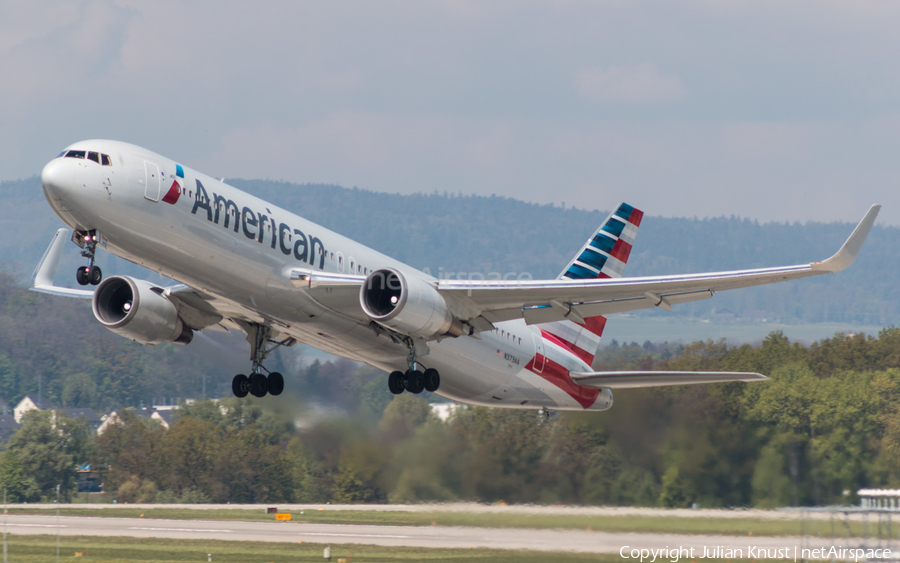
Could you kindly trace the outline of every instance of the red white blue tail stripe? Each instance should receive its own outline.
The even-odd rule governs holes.
[[[643,212],[623,202],[607,219],[561,274],[559,278],[578,279],[616,278],[621,277],[628,259],[643,216]]]
[[[558,278],[579,279],[614,278],[621,277],[628,259],[644,213],[623,202],[601,225],[595,235],[590,238]],[[607,319],[601,315],[584,319],[584,323],[567,320],[539,324],[548,351],[555,348],[571,353],[588,366],[592,365]],[[569,380],[562,386],[560,381],[552,380],[582,404],[592,397],[597,397]],[[562,370],[558,376],[556,380],[568,378],[568,371]],[[531,370],[548,379],[547,372]],[[577,396],[569,391],[577,389]]]

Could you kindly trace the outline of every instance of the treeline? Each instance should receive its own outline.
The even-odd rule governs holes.
[[[327,185],[302,185],[260,180],[233,180],[229,183],[416,267],[429,270],[433,275],[465,276],[514,273],[540,278],[554,278],[601,222],[608,212],[533,204],[497,196],[466,196],[444,193],[398,195]],[[650,275],[739,269],[804,263],[829,257],[848,236],[854,225],[839,223],[766,223],[734,217],[704,218],[667,218],[655,216],[664,209],[647,209],[626,271],[628,275]],[[897,323],[900,316],[900,289],[895,281],[900,275],[900,229],[878,225],[873,229],[856,265],[839,275],[718,294],[715,299],[677,307],[677,314],[703,317],[726,308],[743,318],[811,322],[850,322],[881,326]],[[38,177],[0,184],[0,198],[9,205],[0,208],[0,221],[12,232],[29,234],[0,240],[0,269],[13,273],[18,280],[26,280],[55,232],[62,224],[53,214],[42,195]],[[105,272],[149,276],[144,270],[100,252],[100,264]],[[71,245],[64,257],[58,280],[71,284],[72,271],[83,261]],[[625,195],[611,194],[596,202],[598,207],[610,209]],[[865,210],[863,205],[853,211],[861,217]]]
[[[284,402],[227,399],[184,407],[168,430],[130,414],[97,438],[86,435],[81,423],[67,421],[60,431],[48,431],[53,422],[47,413],[30,413],[0,458],[0,479],[15,500],[33,500],[54,496],[56,483],[63,483],[63,495],[71,496],[75,464],[89,461],[108,470],[103,477],[107,497],[122,502],[415,502],[454,500],[660,506],[796,506],[855,502],[859,487],[900,487],[900,329],[890,328],[875,337],[839,335],[806,347],[773,333],[760,345],[731,347],[715,340],[683,345],[616,345],[603,351],[604,369],[753,370],[771,376],[767,383],[688,386],[617,392],[614,408],[604,413],[560,413],[545,423],[531,411],[460,407],[446,422],[436,417],[425,398],[408,394],[395,397],[381,410],[363,385],[343,389],[353,397],[340,412],[325,412]],[[319,372],[336,368],[325,363]]]
[[[41,396],[54,407],[92,408],[101,413],[117,407],[170,403],[179,398],[202,398],[219,396],[225,393],[235,372],[227,364],[242,365],[248,355],[242,335],[233,335],[239,346],[226,346],[205,335],[199,336],[188,346],[168,344],[151,347],[143,346],[114,334],[100,326],[93,317],[89,302],[34,293],[19,286],[13,278],[0,272],[0,397],[11,409],[26,395]]]

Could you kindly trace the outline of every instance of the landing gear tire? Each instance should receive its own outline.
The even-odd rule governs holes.
[[[405,388],[404,384],[405,380],[405,374],[400,371],[394,371],[389,374],[388,383],[389,389],[392,394],[397,395],[402,394]]]
[[[241,398],[246,397],[249,391],[250,385],[249,380],[247,376],[242,374],[238,374],[233,378],[232,385],[232,389],[233,393],[236,397]]]
[[[250,385],[249,393],[254,396],[260,398],[264,397],[267,393],[267,380],[266,376],[260,373],[254,373],[249,377]]]
[[[87,278],[88,282],[92,285],[97,285],[101,282],[102,278],[102,271],[98,266],[94,265],[95,266],[90,266],[87,270]]]
[[[90,268],[83,267],[79,267],[76,271],[76,280],[78,284],[83,286],[88,285],[89,281],[88,272]]]
[[[429,392],[433,392],[437,391],[440,385],[440,377],[439,373],[436,369],[430,368],[425,370],[423,375],[424,381],[424,389]]]
[[[409,370],[406,374],[406,388],[410,393],[419,394],[425,389],[425,381],[423,373],[417,370]]]
[[[281,373],[277,372],[273,372],[268,375],[267,380],[267,385],[268,393],[274,396],[280,395],[284,388],[284,379]]]

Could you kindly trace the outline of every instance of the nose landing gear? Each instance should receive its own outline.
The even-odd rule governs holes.
[[[98,285],[102,279],[102,273],[100,268],[94,264],[96,248],[100,236],[97,229],[86,231],[75,231],[71,239],[83,249],[81,255],[89,260],[88,266],[84,267],[79,267],[76,271],[76,280],[79,285]]]
[[[249,394],[261,398],[268,394],[276,396],[281,394],[284,389],[284,378],[280,372],[269,372],[262,364],[268,354],[280,346],[292,346],[296,341],[292,338],[288,338],[282,341],[271,341],[271,328],[267,325],[251,324],[248,333],[248,339],[251,343],[251,350],[252,366],[250,375],[239,374],[234,377],[232,383],[232,390],[234,395],[240,398],[245,397]],[[265,347],[270,343],[274,343],[270,348]],[[266,371],[268,375],[263,374],[262,370]]]

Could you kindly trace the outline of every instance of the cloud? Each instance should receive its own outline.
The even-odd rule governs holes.
[[[576,90],[580,97],[591,102],[626,103],[644,104],[670,101],[684,98],[687,93],[686,89],[680,79],[676,77],[671,78],[661,76],[653,64],[646,64],[632,67],[596,67],[579,72],[575,77]]]

